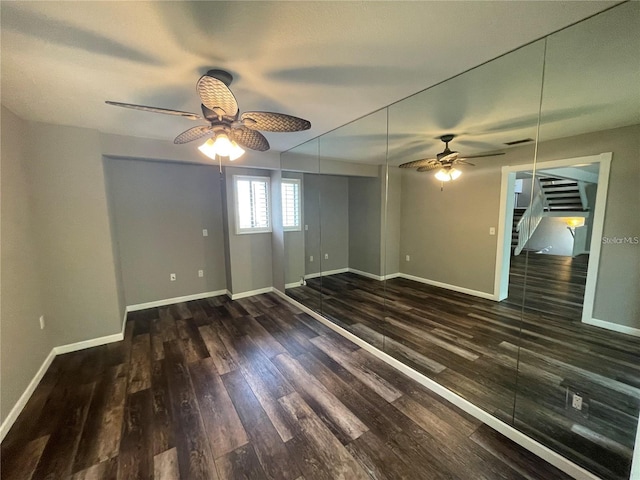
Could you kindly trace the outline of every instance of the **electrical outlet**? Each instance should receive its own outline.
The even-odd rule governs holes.
[[[171,273],[170,276],[170,281],[176,281],[176,275],[175,273]]]
[[[312,254],[310,257],[310,260],[308,261],[313,262],[314,260],[314,258]]]
[[[410,260],[410,255],[406,255],[405,259],[408,263]]]
[[[204,271],[202,270],[198,270],[198,277],[203,277],[204,275]]]
[[[566,386],[566,401],[565,406],[567,414],[570,418],[580,419],[589,418],[590,414],[590,398],[587,392],[575,390],[572,387]]]
[[[326,253],[325,252],[324,259],[327,260],[329,259],[329,255]]]
[[[577,410],[582,410],[583,402],[583,398],[579,395],[574,393],[572,397],[572,407]]]
[[[202,231],[203,237],[207,237],[208,235],[208,231],[207,229],[203,229]]]
[[[45,328],[45,319],[44,315],[41,315],[39,318],[40,328],[43,329]]]

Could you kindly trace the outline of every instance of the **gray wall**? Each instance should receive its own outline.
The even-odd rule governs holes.
[[[2,333],[0,340],[0,421],[4,421],[8,414],[28,385],[53,347],[50,328],[39,330],[39,316],[45,313],[44,304],[41,297],[41,289],[35,240],[37,231],[32,224],[32,206],[27,157],[28,125],[2,105],[1,120],[0,189],[2,193],[0,220],[0,262],[2,266],[2,279],[0,291],[0,329]]]
[[[477,167],[465,169],[461,179],[445,184],[443,192],[433,175],[403,170],[401,188],[402,204],[400,267],[402,272],[431,280],[492,294],[495,269],[497,236],[489,236],[489,227],[497,227],[500,189],[501,166],[533,163],[533,146],[524,146],[506,150],[506,155],[477,162]],[[640,233],[640,218],[635,207],[640,204],[640,126],[636,125],[539,143],[538,158],[540,162],[613,152],[603,236],[632,237]],[[625,245],[603,245],[594,306],[594,318],[640,329],[640,294],[637,287],[640,283],[640,246]],[[411,255],[410,263],[403,260],[406,253]]]
[[[640,216],[637,209],[640,204],[640,125],[636,125],[540,143],[538,160],[543,161],[597,154],[603,152],[613,152],[603,233],[605,237],[626,237],[640,236]],[[640,329],[640,245],[625,245],[607,244],[601,246],[601,254],[594,305],[594,318]]]
[[[270,171],[271,175],[271,195],[272,219],[272,286],[283,293],[285,289],[285,264],[284,255],[285,241],[283,228],[281,188],[282,171]]]
[[[226,290],[226,281],[223,236],[221,179],[219,171],[215,167],[125,159],[114,159],[106,158],[105,163],[111,208],[115,226],[115,237],[120,257],[126,304],[133,305],[206,292]],[[175,273],[177,280],[172,282],[169,278],[170,273]],[[198,277],[198,270],[204,270],[204,277]],[[203,236],[202,229],[208,229],[208,237]]]
[[[348,268],[349,264],[349,196],[348,192],[349,184],[348,177],[318,174],[304,174],[304,211],[305,225],[309,226],[305,234],[305,271],[307,275],[319,273],[321,268],[323,272]],[[314,256],[314,261],[310,262],[310,255]],[[324,258],[325,254],[329,256],[328,260]]]
[[[321,227],[321,263],[323,272],[347,268],[349,264],[349,196],[348,192],[349,184],[348,177],[328,175],[320,175],[320,202],[321,208],[320,213]],[[329,258],[325,259],[326,254]]]
[[[116,266],[112,244],[102,157],[98,132],[94,130],[37,123],[30,124],[29,177],[33,204],[33,224],[40,260],[44,307],[54,345],[63,345],[96,338],[121,332],[124,308],[118,293]]]
[[[349,267],[358,270],[376,275],[381,275],[381,246],[382,216],[381,212],[382,202],[382,190],[380,184],[380,178],[354,177],[348,177],[348,230],[349,250],[348,255]]]
[[[566,221],[566,217],[543,217],[533,234],[527,243],[525,248],[535,251],[546,250],[544,253],[551,255],[572,256],[573,250],[573,238],[567,227]]]
[[[383,258],[385,258],[385,268],[384,275],[392,275],[400,272],[400,265],[401,261],[400,254],[401,214],[402,194],[401,196],[402,175],[401,170],[396,167],[388,167],[388,170],[383,167],[383,171],[387,170],[387,180],[383,179],[382,186],[384,194],[382,199],[384,202],[386,196],[386,207],[383,212],[382,238]]]
[[[496,255],[496,236],[489,236],[489,226],[497,227],[500,189],[500,168],[491,168],[472,172],[466,168],[461,178],[445,185],[442,192],[440,182],[434,179],[432,172],[403,171],[401,189],[401,211],[400,272],[430,280],[490,294],[493,290]],[[405,255],[410,255],[410,262],[405,261]]]
[[[225,167],[226,185],[226,195],[228,226],[229,262],[231,272],[231,283],[228,287],[232,294],[237,294],[260,289],[272,286],[272,233],[236,234],[235,204],[234,195],[233,175],[270,176],[270,172],[267,170]]]
[[[304,174],[303,202],[305,238],[304,244],[305,252],[305,264],[304,269],[305,275],[315,274],[320,272],[321,265],[320,260],[321,253],[320,248],[320,175],[314,174]]]

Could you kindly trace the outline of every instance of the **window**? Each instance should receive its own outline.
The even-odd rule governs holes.
[[[282,207],[283,227],[284,231],[301,231],[300,198],[300,179],[282,179]]]
[[[258,177],[234,175],[235,194],[236,206],[236,234],[252,233],[271,232],[270,213],[270,181],[269,177]]]

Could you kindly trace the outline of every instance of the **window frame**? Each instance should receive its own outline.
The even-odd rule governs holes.
[[[293,226],[284,226],[285,218],[284,206],[285,204],[284,199],[285,198],[281,198],[282,208],[282,219],[283,231],[287,232],[302,231],[302,187],[301,180],[296,178],[281,178],[281,184],[283,185],[286,183],[290,184],[297,185],[297,194],[298,192],[297,205],[298,214],[297,216],[298,224]],[[281,187],[281,197],[282,197],[285,189]]]
[[[269,176],[248,175],[233,175],[233,181],[235,209],[235,229],[237,235],[264,233],[272,233],[271,187],[270,178]],[[240,223],[240,208],[238,188],[238,181],[251,181],[262,182],[266,184],[266,190],[267,226],[265,227],[247,227],[241,228]]]

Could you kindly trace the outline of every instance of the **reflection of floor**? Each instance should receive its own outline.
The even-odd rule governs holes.
[[[399,278],[384,283],[348,273],[308,281],[308,286],[286,290],[295,299],[313,299],[314,308],[321,305],[324,315],[474,403],[509,423],[513,422],[514,388],[518,388],[515,416],[515,426],[579,464],[605,478],[628,479],[640,403],[640,339],[605,330],[534,311],[527,311],[521,323],[521,306],[493,302]],[[582,394],[585,415],[566,406],[568,389]],[[516,380],[517,345],[521,345],[519,352],[519,376]]]
[[[532,480],[567,479],[566,475],[446,402],[271,293],[235,301],[217,297],[129,313],[124,341],[57,357],[2,445],[2,478],[8,480],[33,478],[80,479],[186,478],[213,479],[363,479],[527,478]]]
[[[529,253],[511,257],[509,283],[509,295],[506,302],[516,305],[522,305],[525,270],[526,264],[526,307],[529,309],[561,316],[572,321],[579,321],[581,317],[589,255],[582,255],[575,257]]]

